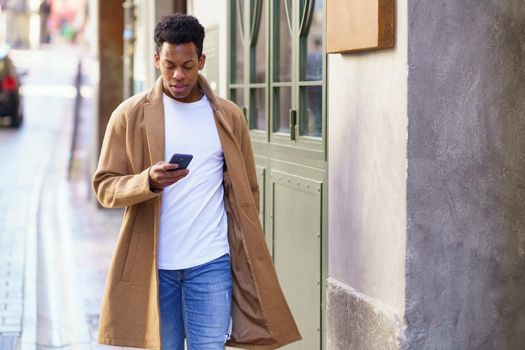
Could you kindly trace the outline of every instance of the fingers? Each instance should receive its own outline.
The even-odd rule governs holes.
[[[175,163],[171,163],[163,162],[163,163],[159,165],[159,169],[165,171],[173,171],[177,169],[178,169],[179,165]]]
[[[183,169],[177,170],[178,165],[165,162],[158,162],[150,168],[149,174],[150,180],[150,185],[154,188],[158,189],[162,189],[175,183],[189,174],[189,169]]]
[[[189,171],[188,169],[179,169],[181,170],[165,171],[163,172],[159,175],[160,179],[164,180],[165,182],[176,181],[177,181],[184,177],[188,175]]]
[[[166,161],[159,161],[150,168],[154,171],[164,171],[173,170],[178,168],[178,164],[165,162]]]

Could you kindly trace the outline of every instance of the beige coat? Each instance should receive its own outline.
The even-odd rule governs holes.
[[[160,349],[160,329],[158,295],[157,249],[161,193],[149,191],[148,170],[151,165],[164,159],[164,113],[162,97],[162,81],[160,77],[152,90],[124,101],[113,113],[108,124],[102,147],[99,163],[93,179],[93,184],[98,199],[104,207],[125,207],[123,221],[106,284],[101,313],[98,341],[104,344],[155,349]],[[225,204],[228,216],[228,231],[234,284],[232,310],[233,327],[230,346],[254,349],[273,349],[301,339],[300,335],[279,285],[258,217],[259,208],[259,192],[249,134],[241,109],[231,102],[214,96],[204,78],[199,76],[198,85],[210,100],[227,167],[224,174]]]

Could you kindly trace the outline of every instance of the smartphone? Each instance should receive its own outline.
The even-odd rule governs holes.
[[[171,171],[183,169],[186,169],[191,161],[193,157],[193,155],[177,153],[171,157],[170,162],[171,163],[175,163],[179,165],[180,166],[176,169],[171,170]]]

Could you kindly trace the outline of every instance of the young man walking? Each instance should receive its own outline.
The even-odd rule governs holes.
[[[156,26],[154,37],[156,45],[154,61],[161,74],[153,89],[125,100],[113,113],[108,124],[97,169],[93,181],[98,200],[104,207],[125,207],[124,217],[106,286],[100,319],[99,342],[112,345],[158,349],[184,349],[184,340],[189,350],[224,349],[224,345],[258,349],[274,349],[301,338],[279,285],[258,218],[259,192],[249,134],[242,112],[234,103],[215,96],[199,72],[206,65],[203,51],[204,29],[195,17],[178,14],[164,17]],[[193,158],[186,169],[169,162],[173,154],[191,154]]]

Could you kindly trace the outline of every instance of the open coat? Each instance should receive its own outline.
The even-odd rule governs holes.
[[[162,191],[151,191],[149,185],[149,168],[158,161],[165,160],[164,147],[164,118],[162,77],[150,91],[127,99],[113,113],[108,124],[97,169],[93,179],[94,188],[99,201],[105,208],[125,207],[124,216],[106,284],[100,318],[98,341],[103,344],[154,349],[161,349],[158,294],[157,247]],[[259,192],[249,134],[243,114],[234,103],[214,96],[204,78],[199,75],[198,86],[207,96],[212,107],[226,165],[224,174],[225,204],[228,217],[228,230],[233,278],[233,298],[232,309],[233,329],[228,346],[255,349],[273,349],[301,339],[300,335],[280,287],[259,220]]]

